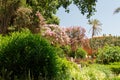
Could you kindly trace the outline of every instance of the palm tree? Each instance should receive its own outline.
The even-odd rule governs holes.
[[[102,25],[100,21],[96,19],[92,20],[87,21],[89,22],[89,25],[92,25],[92,29],[91,27],[92,33],[92,37],[90,41],[91,51],[92,54],[93,52],[93,38],[94,36],[99,34],[102,30],[100,26]]]
[[[115,9],[114,14],[117,13],[119,13],[120,11],[120,7],[117,7],[119,8]]]
[[[95,19],[94,20],[90,20],[88,21],[90,26],[91,24],[92,26],[91,30],[92,28],[92,38],[96,35],[97,35],[102,31],[101,26],[102,25],[99,20]]]

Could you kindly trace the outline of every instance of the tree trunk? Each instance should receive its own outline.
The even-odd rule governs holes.
[[[2,15],[1,24],[0,29],[1,29],[0,33],[2,34],[6,34],[7,32],[8,23],[8,19],[7,15],[8,17],[7,12],[7,6],[6,8],[7,4],[7,1],[5,0],[3,4],[4,9],[3,7],[4,11]]]

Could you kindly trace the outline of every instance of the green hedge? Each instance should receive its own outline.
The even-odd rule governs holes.
[[[120,73],[120,62],[113,62],[115,63],[110,63],[108,66],[114,74],[119,75]]]
[[[99,63],[102,63],[107,64],[113,62],[119,62],[120,60],[120,47],[116,46],[110,46],[106,45],[104,48],[100,49],[99,49],[96,61]]]
[[[8,73],[10,73],[12,74],[10,75],[13,80],[14,76],[17,76],[19,78],[23,78],[29,75],[26,75],[30,73],[30,77],[34,76],[33,77],[33,78],[38,79],[39,76],[44,78],[46,77],[50,79],[50,80],[56,76],[58,71],[57,62],[58,62],[57,59],[58,57],[56,53],[57,53],[57,50],[49,44],[50,43],[43,38],[38,35],[34,35],[29,32],[28,30],[23,30],[25,31],[17,32],[13,33],[8,36],[2,37],[1,35],[0,40],[0,70],[5,69],[3,70],[7,70]],[[5,75],[1,73],[3,73],[2,71],[0,73],[2,74],[1,76]]]

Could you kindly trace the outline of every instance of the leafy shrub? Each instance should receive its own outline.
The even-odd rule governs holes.
[[[87,66],[88,67],[83,67],[81,68],[76,65],[76,64],[68,62],[68,61],[61,59],[63,60],[60,60],[62,64],[58,66],[63,66],[61,68],[61,72],[62,76],[61,74],[57,80],[110,80],[114,77],[111,70],[106,66],[104,65],[95,64]]]
[[[81,48],[78,48],[75,54],[76,58],[85,58],[87,54],[87,52]]]
[[[110,63],[108,66],[114,74],[115,74],[119,75],[120,73],[120,62],[113,62],[115,63]]]
[[[98,49],[104,47],[106,44],[109,44],[109,45],[120,46],[120,36],[112,36],[111,34],[109,36],[106,36],[104,33],[102,37],[95,37],[92,39],[92,41],[90,41],[90,44],[94,50],[100,49]],[[90,40],[91,40],[91,39]]]
[[[105,72],[106,77],[109,77],[107,78],[112,77],[112,72],[106,65],[94,64],[89,66],[92,68],[94,68],[103,72],[104,74]]]
[[[1,43],[0,44],[0,71],[3,68],[9,72],[12,72],[11,76],[13,80],[13,78],[15,75],[19,77],[17,78],[22,78],[28,75],[25,74],[28,74],[30,72],[31,77],[34,76],[35,80],[36,78],[37,80],[38,76],[50,78],[48,79],[50,80],[56,76],[58,71],[57,62],[58,62],[57,60],[58,56],[56,55],[57,51],[54,47],[53,47],[43,38],[38,35],[35,35],[31,34],[27,29],[26,31],[18,32],[10,34],[9,36],[1,37],[0,38]],[[0,73],[2,73],[1,71]]]
[[[69,57],[77,58],[81,58],[82,59],[86,57],[87,53],[86,51],[81,48],[78,48],[76,51],[68,50],[68,52],[67,52]]]
[[[38,35],[34,35],[32,34],[28,31],[21,31],[23,32],[18,32],[10,34],[9,36],[5,36],[5,37],[0,36],[0,71],[0,79],[7,80],[16,80],[14,79],[21,80],[31,80],[29,79],[36,80],[86,80],[90,79],[93,80],[101,80],[105,78],[106,76],[106,75],[103,71],[99,70],[94,67],[88,67],[80,69],[75,63],[70,62],[63,58],[60,58],[57,54],[59,50],[52,46],[51,46],[49,42],[48,42],[43,38]]]
[[[65,55],[63,49],[62,49],[59,47],[55,47],[56,51],[56,54],[61,58],[65,58]]]
[[[64,59],[59,59],[59,64],[60,62],[59,66],[59,70],[60,68],[58,78],[55,80],[72,80],[72,78],[75,78],[74,74],[72,74],[74,69],[76,70],[77,73],[77,70],[75,68],[75,66],[78,66],[76,65],[75,64]]]
[[[64,45],[66,46],[61,46],[61,49],[65,52],[63,53],[67,56],[69,56],[69,55],[71,52],[71,47],[68,45]]]
[[[108,68],[103,65],[102,65],[95,64],[91,65],[87,67],[83,67],[81,70],[80,74],[79,75],[80,79],[78,80],[106,80],[104,79],[110,80],[108,79],[112,78],[112,73],[109,68]]]
[[[113,80],[120,80],[120,77],[115,77],[113,78],[111,79]]]
[[[111,62],[119,62],[120,60],[120,47],[116,46],[107,46],[109,45],[105,46],[103,49],[99,49],[97,59],[96,61],[99,63],[102,63],[107,64]]]

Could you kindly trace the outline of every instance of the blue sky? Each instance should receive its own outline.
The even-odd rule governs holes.
[[[105,34],[109,35],[107,34],[109,34],[120,36],[120,13],[116,14],[113,14],[114,10],[119,7],[120,7],[120,0],[98,0],[96,7],[97,12],[95,12],[95,15],[90,18],[93,19],[98,19],[102,24],[102,30],[101,34],[97,35],[99,36]],[[86,18],[86,16],[81,15],[79,10],[76,6],[72,5],[68,8],[70,8],[70,13],[66,13],[64,9],[62,8],[59,9],[57,13],[57,15],[60,19],[60,26],[66,27],[75,26],[80,26],[85,28],[86,30],[86,34],[88,37],[92,35],[90,33],[89,31],[91,27],[90,24],[89,26],[87,21],[89,21]]]

